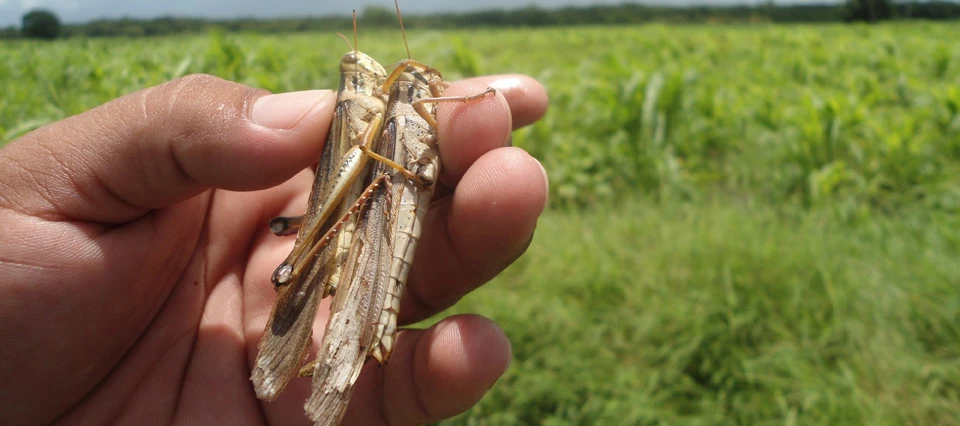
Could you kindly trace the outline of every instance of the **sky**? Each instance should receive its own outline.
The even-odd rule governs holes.
[[[130,17],[137,18],[151,18],[165,16],[176,16],[224,19],[243,17],[262,18],[329,15],[334,14],[348,16],[353,8],[359,11],[369,5],[381,5],[393,9],[392,0],[360,0],[354,1],[332,0],[129,0],[0,0],[0,27],[19,26],[22,16],[28,11],[38,7],[52,10],[63,22],[76,23],[99,19]],[[445,11],[457,12],[497,8],[507,9],[534,4],[544,8],[606,4],[621,4],[623,0],[437,0],[404,0],[400,2],[403,13],[415,14]],[[730,4],[759,4],[761,0],[646,0],[639,3],[684,5],[695,4],[715,5]],[[831,3],[836,1],[826,0],[781,0],[776,3]]]

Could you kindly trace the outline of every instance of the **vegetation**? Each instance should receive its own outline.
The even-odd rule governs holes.
[[[632,26],[523,29],[411,30],[413,55],[440,68],[448,79],[503,72],[529,73],[547,85],[552,105],[542,122],[516,133],[513,142],[541,159],[551,176],[551,203],[528,253],[494,282],[466,298],[449,312],[478,312],[498,320],[513,342],[514,361],[507,375],[476,408],[445,424],[871,424],[960,424],[960,138],[960,45],[960,27],[931,23],[890,23],[875,25]],[[0,95],[0,144],[46,123],[74,114],[129,92],[192,72],[204,72],[277,92],[337,86],[336,64],[346,48],[333,31],[277,36],[213,32],[206,36],[157,37],[134,40],[77,38],[48,43],[25,40],[3,42],[0,81],[17,81]],[[406,56],[394,31],[360,29],[362,49],[387,64]],[[553,52],[583,52],[578,59]]]
[[[60,35],[61,25],[59,19],[53,12],[47,10],[39,9],[25,14],[22,19],[22,32],[24,36],[29,38],[50,39],[56,38]]]
[[[874,22],[891,19],[893,10],[892,2],[888,0],[850,0],[846,2],[847,8],[846,20],[851,21],[863,21]]]
[[[443,29],[563,26],[579,25],[659,23],[807,22],[876,21],[891,19],[960,20],[960,3],[953,1],[923,1],[893,2],[886,0],[849,0],[841,4],[797,4],[786,2],[757,2],[753,5],[711,6],[658,6],[635,3],[545,9],[533,6],[512,10],[493,9],[466,13],[437,13],[424,15],[408,14],[404,20],[411,29],[424,28]],[[108,19],[64,26],[63,35],[90,37],[115,36],[136,37],[205,32],[213,26],[234,32],[279,33],[314,31],[330,32],[349,27],[350,18],[346,14],[339,16],[297,17],[265,20],[253,19],[211,20],[187,17],[163,17],[152,19]],[[396,28],[395,11],[380,6],[369,6],[360,12],[364,28]],[[0,39],[17,37],[21,34],[13,27],[0,30]]]
[[[796,210],[792,207],[732,202],[675,203],[633,198],[619,208],[549,214],[540,222],[531,250],[494,283],[469,296],[450,312],[479,312],[499,322],[513,343],[514,359],[508,373],[472,411],[444,424],[469,425],[943,425],[960,424],[960,261],[960,221],[919,210],[850,227],[831,216]]]

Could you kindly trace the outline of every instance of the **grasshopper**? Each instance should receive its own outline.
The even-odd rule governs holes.
[[[349,402],[355,382],[368,358],[372,357],[382,364],[390,357],[395,339],[401,297],[441,169],[436,132],[437,104],[441,102],[467,102],[481,99],[495,90],[491,88],[476,95],[444,98],[441,91],[448,86],[436,69],[411,59],[407,59],[399,62],[391,74],[384,79],[379,92],[389,94],[385,119],[377,150],[380,155],[396,164],[382,160],[372,167],[367,194],[369,206],[365,210],[353,209],[358,214],[357,229],[347,255],[340,286],[334,296],[331,313],[316,361],[301,370],[301,376],[312,376],[312,393],[304,406],[308,416],[318,425],[336,425],[341,421]],[[397,11],[406,44],[398,3]]]
[[[295,375],[309,345],[313,322],[320,299],[336,291],[342,259],[351,238],[354,221],[336,220],[342,216],[350,217],[351,205],[343,200],[359,199],[364,185],[360,178],[382,125],[387,97],[377,92],[386,78],[386,71],[379,63],[352,47],[340,61],[340,80],[336,109],[327,141],[318,166],[305,215],[301,217],[278,217],[270,221],[270,228],[276,235],[287,235],[298,232],[293,250],[270,278],[279,292],[262,338],[251,379],[259,399],[273,400]],[[324,242],[331,237],[329,231],[335,224],[342,230],[337,241]],[[356,38],[356,16],[354,12],[354,34]]]

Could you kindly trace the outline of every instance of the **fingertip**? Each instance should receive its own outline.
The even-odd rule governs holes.
[[[305,91],[293,92],[266,95],[261,97],[254,102],[250,112],[251,119],[255,123],[269,129],[284,130],[293,129],[316,110],[331,109],[336,101],[336,94],[330,90],[309,90]]]
[[[472,406],[485,394],[508,368],[512,358],[512,346],[504,331],[494,322],[481,316],[465,314],[451,317],[437,324],[422,337],[421,345],[426,345],[427,351],[418,352],[424,355],[417,360],[425,372],[424,377],[433,378],[432,386],[436,395],[452,395],[457,402],[468,402]]]
[[[512,127],[512,119],[509,105],[501,93],[485,96],[476,101],[441,104],[438,114],[438,143],[443,163],[444,181],[453,187],[474,161],[489,151],[507,145]],[[457,82],[444,92],[444,96],[468,96],[482,93],[489,88],[480,82]]]
[[[546,88],[538,81],[530,76],[519,74],[502,74],[496,75],[479,77],[463,80],[463,83],[482,84],[495,89],[504,96],[508,104],[512,115],[513,129],[517,129],[531,124],[543,117],[548,108],[549,102]]]
[[[280,184],[313,162],[318,158],[329,127],[336,101],[336,93],[329,90],[310,90],[306,91],[262,95],[250,100],[245,119],[237,121],[232,128],[225,129],[226,137],[208,138],[206,146],[190,141],[175,146],[174,151],[183,168],[194,180],[209,186],[231,190],[246,190],[267,188]]]
[[[505,147],[490,152],[478,159],[463,177],[455,193],[448,218],[448,227],[452,243],[462,258],[474,260],[473,270],[483,271],[484,276],[477,278],[484,281],[498,273],[521,254],[529,243],[539,217],[546,207],[549,184],[542,165],[527,152],[519,148]]]
[[[391,372],[385,372],[384,414],[390,424],[422,424],[436,421],[462,413],[477,403],[505,372],[512,360],[512,347],[503,330],[490,320],[476,315],[458,315],[446,319],[426,330],[407,330],[402,333],[394,359],[405,361],[402,365],[390,364]]]
[[[485,206],[492,208],[507,202],[508,211],[514,215],[537,216],[546,208],[549,183],[546,171],[539,161],[523,149],[512,147],[504,147],[487,153],[478,159],[464,175],[455,197],[459,196],[458,202],[470,203],[470,205],[457,205],[456,208],[467,207],[471,210]]]

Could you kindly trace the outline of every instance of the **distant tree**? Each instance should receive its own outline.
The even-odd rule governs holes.
[[[766,0],[757,5],[757,12],[761,15],[769,19],[771,19],[776,13],[777,7],[776,3],[772,0]]]
[[[846,4],[846,14],[845,19],[848,21],[861,21],[874,22],[891,19],[893,14],[893,8],[890,0],[848,0]]]
[[[59,36],[61,28],[61,23],[57,16],[51,11],[40,9],[35,9],[24,15],[22,19],[22,32],[25,37],[32,38],[53,39]]]
[[[15,26],[11,26],[1,29],[0,30],[0,39],[13,39],[22,36]]]
[[[360,15],[365,25],[380,26],[397,25],[397,17],[395,12],[383,6],[368,6],[363,9]]]

